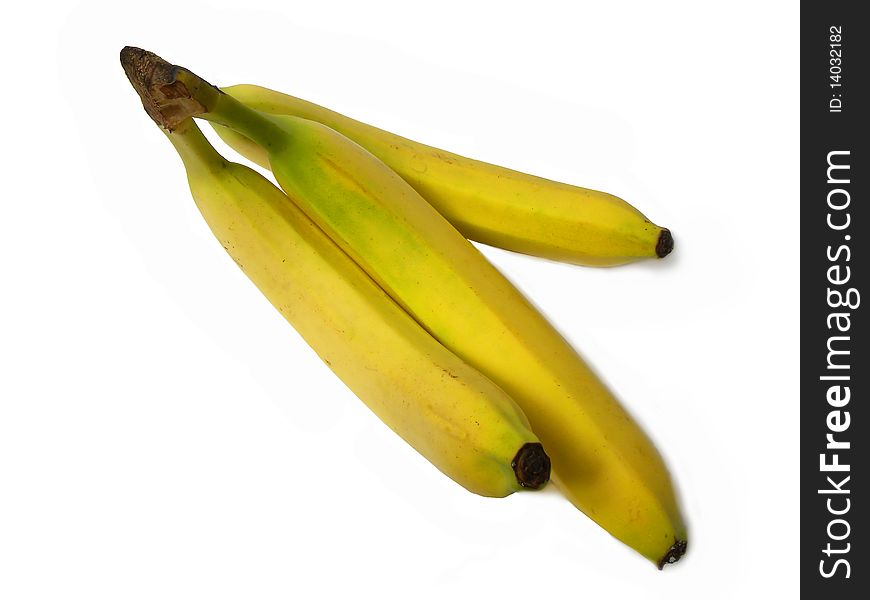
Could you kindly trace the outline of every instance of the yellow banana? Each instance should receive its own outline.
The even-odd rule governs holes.
[[[255,85],[236,85],[221,89],[248,106],[270,114],[295,116],[322,123],[355,141],[388,165],[410,184],[467,238],[513,251],[576,264],[599,266],[619,265],[641,259],[666,256],[674,248],[670,230],[655,225],[629,203],[610,194],[556,182],[468,158],[413,141],[355,120],[307,101]],[[212,123],[223,140],[245,157],[269,169],[268,155],[254,142],[245,136],[219,124]]]
[[[273,174],[292,200],[417,321],[449,349],[500,386],[521,406],[552,460],[554,479],[570,501],[607,531],[661,567],[678,559],[686,550],[686,530],[667,469],[654,446],[601,381],[550,324],[480,253],[405,181],[359,145],[321,124],[300,118],[268,116],[247,107],[182,67],[172,66],[150,53],[147,60],[152,64],[142,85],[157,116],[167,127],[192,114],[228,126],[255,141],[267,151]]]
[[[208,142],[190,118],[171,131],[164,130],[182,158],[195,202],[215,236],[243,271],[341,379],[378,415],[382,420],[438,468],[468,490],[486,496],[503,497],[524,487],[538,489],[549,479],[549,460],[521,411],[503,391],[432,338],[380,289],[345,253],[270,182],[248,167],[225,161]]]

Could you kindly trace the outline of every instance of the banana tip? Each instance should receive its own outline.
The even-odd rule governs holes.
[[[549,481],[551,465],[550,459],[539,442],[524,444],[517,453],[511,464],[516,476],[517,480],[522,487],[532,489],[540,489]]]
[[[687,540],[675,540],[675,542],[668,550],[662,558],[658,561],[657,565],[659,570],[662,570],[665,564],[671,564],[676,562],[686,553],[687,547]]]
[[[655,250],[658,258],[663,258],[672,252],[674,245],[673,237],[669,229],[663,228],[660,233]]]

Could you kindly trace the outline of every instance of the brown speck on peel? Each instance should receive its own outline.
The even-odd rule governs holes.
[[[687,540],[675,540],[675,542],[668,550],[662,558],[658,561],[657,565],[659,570],[662,570],[665,564],[671,564],[676,562],[686,553],[687,547]]]
[[[539,489],[549,481],[551,464],[548,456],[540,443],[526,443],[518,451],[511,464],[518,481],[522,487],[532,489]]]
[[[664,228],[661,231],[657,242],[655,251],[658,258],[663,258],[672,252],[674,245],[674,241],[671,233],[668,229]]]
[[[446,368],[442,368],[442,371],[450,377],[454,379],[458,378],[459,376],[450,370]]]

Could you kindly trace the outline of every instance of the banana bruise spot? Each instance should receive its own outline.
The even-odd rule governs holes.
[[[538,489],[549,481],[551,464],[550,459],[545,452],[541,443],[525,443],[517,453],[511,464],[520,485],[525,488]]]
[[[206,106],[196,99],[184,83],[177,78],[180,68],[169,63],[154,53],[127,45],[120,51],[120,62],[131,84],[140,97],[146,112],[161,128],[172,131],[187,118],[207,112]]]
[[[676,562],[686,553],[687,547],[687,540],[675,540],[675,542],[658,562],[657,565],[659,570],[662,570],[665,564],[672,564]]]
[[[663,258],[672,252],[674,245],[674,241],[671,233],[667,228],[663,228],[659,236],[656,246],[655,251],[658,258]]]

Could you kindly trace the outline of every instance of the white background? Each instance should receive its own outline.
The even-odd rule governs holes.
[[[798,8],[792,2],[733,2],[721,9],[695,2],[368,2],[73,2],[4,9],[2,47],[3,166],[0,323],[0,590],[1,598],[453,598],[588,597],[666,599],[796,597],[798,545]],[[292,93],[412,138],[488,161],[621,195],[676,235],[676,252],[665,261],[604,270],[567,266],[485,248],[486,255],[526,292],[599,370],[653,437],[673,470],[690,524],[690,551],[682,562],[662,572],[619,543],[552,491],[493,500],[473,496],[443,476],[379,422],[326,368],[248,281],[209,233],[189,196],[181,164],[168,142],[143,112],[117,61],[125,44],[143,46],[220,84],[257,83]]]

